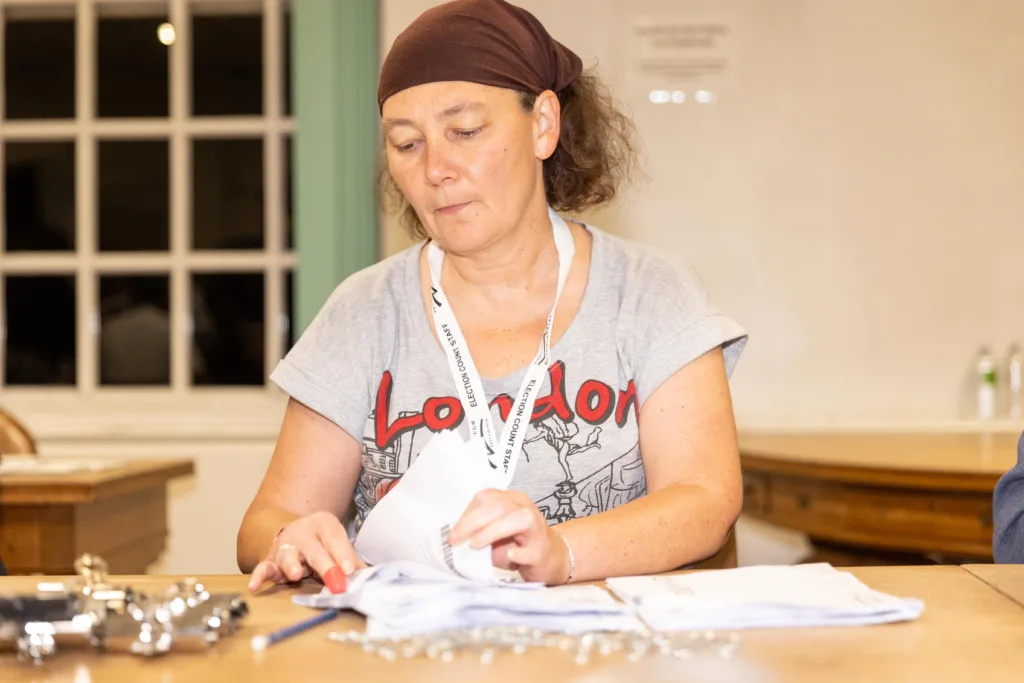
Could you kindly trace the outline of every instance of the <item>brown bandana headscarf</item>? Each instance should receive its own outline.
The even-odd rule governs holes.
[[[532,14],[503,0],[455,0],[427,10],[397,37],[382,66],[378,94],[379,108],[393,94],[413,86],[440,81],[466,81],[538,94],[546,90],[558,92],[570,84],[582,71],[582,62],[577,55],[553,39],[542,25]]]

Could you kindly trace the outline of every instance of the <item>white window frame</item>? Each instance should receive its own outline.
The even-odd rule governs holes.
[[[295,268],[296,256],[284,246],[284,139],[294,132],[293,119],[283,114],[283,13],[287,0],[0,0],[0,36],[4,36],[5,11],[30,6],[34,12],[75,8],[76,114],[74,120],[8,121],[3,119],[4,55],[0,49],[0,189],[4,173],[3,142],[12,141],[75,140],[75,252],[17,252],[0,254],[0,308],[4,299],[4,277],[8,274],[76,274],[76,385],[72,387],[9,387],[2,384],[6,343],[6,320],[0,319],[0,406],[24,420],[44,447],[48,441],[253,438],[271,438],[277,433],[285,397],[272,383],[250,388],[191,386],[192,319],[191,274],[201,272],[263,272],[265,293],[265,374],[281,359],[289,324],[284,299],[285,272]],[[98,140],[164,138],[169,141],[170,179],[170,248],[166,253],[97,252]],[[264,248],[260,251],[191,251],[192,139],[262,138],[264,161]],[[165,8],[177,34],[169,55],[170,110],[167,119],[95,118],[97,55],[96,46],[97,14],[130,11],[148,4]],[[99,275],[141,273],[169,274],[171,382],[169,387],[115,387],[99,385]],[[263,115],[201,117],[191,116],[191,13],[254,13],[263,13]],[[0,220],[4,214],[3,195],[0,191]]]

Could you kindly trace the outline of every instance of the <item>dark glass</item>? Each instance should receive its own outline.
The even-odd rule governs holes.
[[[75,144],[71,142],[9,142],[4,145],[5,197],[5,227],[4,250],[9,251],[66,251],[75,249]]]
[[[121,275],[100,277],[100,383],[104,385],[170,385],[170,344],[169,279],[167,275]]]
[[[76,380],[76,324],[75,279],[73,275],[48,276],[9,276],[5,280],[5,292],[4,311],[6,318],[5,376],[7,385],[74,385]]]
[[[292,136],[285,137],[284,148],[284,209],[285,249],[294,249],[294,204],[293,181],[293,159],[294,149]]]
[[[264,277],[262,273],[204,274],[194,274],[192,282],[194,326],[193,355],[193,383],[198,386],[221,385],[263,385],[265,376],[264,365],[265,342]]]
[[[294,273],[290,271],[285,273],[285,285],[284,302],[286,329],[284,332],[284,349],[286,354],[294,345],[296,340],[296,324],[294,312],[295,312]]]
[[[97,115],[101,117],[166,117],[169,113],[169,48],[158,40],[158,27],[167,21],[165,16],[141,17],[101,17],[98,22],[97,48],[98,72]]]
[[[4,34],[5,115],[6,119],[36,119],[75,118],[75,27],[73,19],[22,20],[8,16]]]
[[[292,101],[293,97],[292,80],[292,13],[287,9],[283,14],[282,37],[283,53],[281,62],[283,71],[282,76],[283,100],[282,107],[282,111],[285,116],[290,116],[292,113]]]
[[[262,249],[264,245],[263,170],[263,139],[233,140],[210,139],[195,141],[193,149],[193,224],[192,243],[194,249]]]
[[[217,115],[260,115],[263,109],[262,15],[210,16],[200,15],[192,17],[192,63],[193,91],[192,106],[193,114],[198,116]]]
[[[99,149],[99,250],[104,251],[166,251],[169,247],[169,194],[168,143],[164,140],[127,140],[123,141],[100,141]]]

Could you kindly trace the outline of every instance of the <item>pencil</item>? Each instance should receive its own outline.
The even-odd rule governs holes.
[[[254,651],[263,652],[269,645],[274,644],[336,618],[341,612],[337,609],[328,609],[315,616],[265,635],[259,635],[252,638],[251,646]]]

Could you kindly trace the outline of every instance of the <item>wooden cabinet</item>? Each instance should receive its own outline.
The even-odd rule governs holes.
[[[999,477],[1016,461],[1016,437],[1011,435],[927,434],[860,434],[788,435],[745,435],[740,438],[745,488],[744,512],[750,516],[808,534],[817,546],[846,548],[850,564],[860,555],[872,563],[878,563],[877,553],[890,552],[915,554],[934,560],[971,558],[992,561],[992,491]]]

